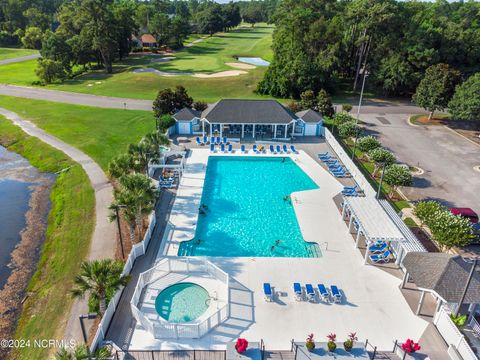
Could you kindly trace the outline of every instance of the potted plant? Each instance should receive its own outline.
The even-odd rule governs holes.
[[[315,346],[314,338],[314,334],[309,334],[307,337],[306,341],[306,345],[305,345],[308,351],[311,352],[314,350]]]
[[[248,342],[246,339],[242,338],[238,338],[236,342],[235,349],[236,349],[238,353],[243,353],[247,350],[248,346]]]
[[[334,352],[337,346],[335,340],[336,342],[336,334],[332,333],[328,335],[327,336],[328,340],[327,345],[329,353],[330,352]]]
[[[409,355],[411,355],[411,356],[417,351],[421,349],[420,345],[412,340],[411,339],[407,339],[401,346],[403,351]]]
[[[354,344],[358,339],[356,335],[356,332],[353,332],[348,335],[348,339],[343,343],[344,347],[344,349],[348,352],[350,352],[352,349]]]

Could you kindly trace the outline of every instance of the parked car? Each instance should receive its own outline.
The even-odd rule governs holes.
[[[474,212],[471,208],[449,208],[450,212],[455,215],[459,215],[470,220],[471,223],[475,224],[479,222],[479,218],[478,214]]]

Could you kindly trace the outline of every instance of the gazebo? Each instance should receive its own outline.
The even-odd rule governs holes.
[[[406,269],[401,287],[404,288],[407,281],[412,280],[421,292],[420,300],[418,304],[416,314],[420,313],[426,293],[431,293],[437,300],[437,307],[435,313],[440,309],[441,305],[445,303],[450,304],[450,307],[458,307],[464,303],[470,305],[470,313],[474,310],[475,305],[480,302],[480,271],[476,270],[476,265],[473,261],[469,261],[460,256],[443,253],[411,252],[406,255],[403,261],[403,265]]]
[[[399,265],[404,255],[404,252],[401,243],[406,241],[404,236],[381,205],[378,200],[372,197],[349,197],[345,196],[343,200],[342,220],[345,220],[349,215],[348,231],[352,233],[352,226],[355,221],[357,229],[356,238],[356,247],[360,247],[361,235],[365,236],[366,246],[365,258],[364,260],[365,264],[368,262],[370,245],[378,241],[387,242],[395,252],[396,256],[396,263]]]

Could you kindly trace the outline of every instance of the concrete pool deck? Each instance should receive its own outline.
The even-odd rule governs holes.
[[[210,257],[209,260],[230,275],[230,318],[225,322],[200,339],[169,339],[157,340],[137,324],[129,343],[129,348],[149,350],[166,349],[225,349],[227,342],[233,341],[240,336],[252,341],[263,339],[268,349],[289,349],[291,338],[303,342],[307,334],[314,333],[317,341],[325,340],[326,335],[334,331],[342,342],[350,332],[357,332],[360,342],[366,339],[381,350],[391,349],[395,339],[403,340],[407,338],[419,339],[429,323],[415,315],[399,289],[401,279],[374,266],[363,264],[363,260],[332,198],[342,190],[342,185],[306,153],[302,152],[289,155],[320,187],[319,189],[294,193],[292,199],[299,224],[305,240],[318,242],[321,246],[323,256],[319,258],[261,258]],[[170,225],[174,230],[167,236],[165,245],[158,253],[157,257],[176,256],[179,241],[188,240],[193,237],[198,214],[209,150],[195,150],[187,160],[185,171],[170,218]],[[315,288],[318,283],[338,286],[344,297],[341,304],[312,303],[295,301],[292,290],[292,282],[311,283]],[[274,302],[265,302],[262,287],[264,282],[269,282],[275,290]],[[223,156],[234,156],[238,154],[216,154]],[[267,154],[259,156],[287,156]]]

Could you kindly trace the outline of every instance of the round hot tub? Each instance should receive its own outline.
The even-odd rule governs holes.
[[[177,283],[166,288],[160,292],[155,301],[155,307],[158,314],[164,319],[170,322],[177,323],[189,322],[197,319],[209,308],[209,295],[206,289],[199,285],[194,283]]]

